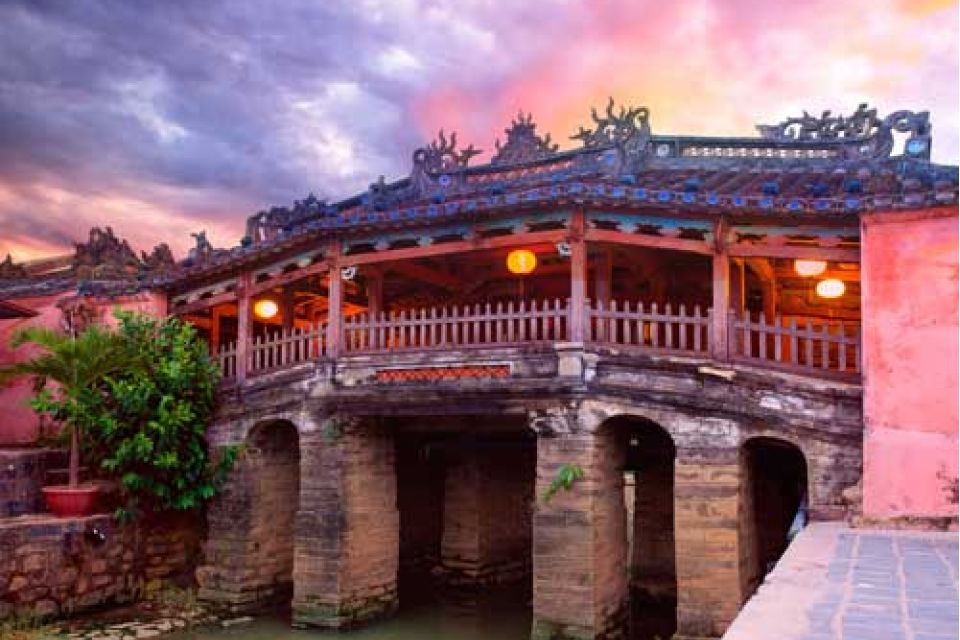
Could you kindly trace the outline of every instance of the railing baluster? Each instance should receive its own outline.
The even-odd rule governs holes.
[[[658,307],[656,302],[652,302],[650,316],[651,324],[651,345],[655,350],[659,345],[659,325],[657,321],[657,315]]]
[[[805,331],[806,335],[805,350],[805,366],[811,369],[814,365],[813,358],[814,353],[814,349],[812,327],[811,321],[807,319],[805,324],[806,328]]]
[[[693,312],[693,351],[698,354],[702,349],[702,330],[701,332],[702,322],[701,307],[695,304]]]
[[[839,326],[840,336],[839,334],[838,351],[838,370],[841,372],[846,372],[847,368],[847,350],[848,346],[847,331],[847,327],[846,323],[841,322]]]
[[[799,348],[798,331],[796,318],[790,318],[789,331],[790,361],[792,365],[799,365]]]
[[[767,328],[765,314],[761,312],[759,315],[758,332],[759,337],[758,341],[759,357],[762,361],[767,359]]]
[[[830,345],[831,337],[830,324],[825,321],[821,327],[821,369],[830,369]]]
[[[679,336],[678,347],[680,351],[687,351],[687,329],[688,325],[685,304],[680,304],[678,312],[679,319],[678,322]]]

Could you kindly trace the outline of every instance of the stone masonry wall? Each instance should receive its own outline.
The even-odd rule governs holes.
[[[301,443],[302,469],[300,508],[296,518],[293,617],[295,625],[343,629],[394,613],[398,606],[397,583],[399,556],[399,513],[397,506],[394,440],[390,433],[374,422],[333,417],[316,432],[303,434]]]
[[[22,616],[53,617],[71,614],[104,604],[130,601],[167,580],[190,580],[199,547],[200,532],[194,519],[169,519],[156,523],[119,526],[110,515],[99,515],[82,518],[54,518],[45,514],[20,518],[0,519],[0,620],[13,615]]]

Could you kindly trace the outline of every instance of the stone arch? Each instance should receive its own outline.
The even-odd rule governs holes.
[[[626,538],[625,566],[629,567],[628,593],[631,626],[634,637],[670,637],[676,630],[677,585],[674,488],[674,470],[677,451],[672,434],[662,425],[646,416],[626,413],[607,417],[599,426],[597,435],[606,442],[610,459],[620,466],[615,470],[619,484],[610,497],[617,495],[624,512],[621,517],[615,504],[609,510],[622,520]],[[611,478],[610,484],[616,487],[618,483]]]
[[[293,587],[294,523],[299,502],[300,456],[299,432],[294,423],[287,419],[272,417],[250,423],[248,430],[240,426],[243,449],[223,488],[208,510],[208,536],[205,546],[205,564],[196,571],[201,599],[225,606],[232,611],[256,611],[272,605],[290,602]]]
[[[747,556],[749,569],[747,575],[749,592],[754,589],[783,553],[793,535],[805,524],[809,503],[809,472],[807,458],[799,445],[786,438],[763,435],[750,437],[742,445],[742,456],[745,473],[744,492],[744,512],[747,518],[744,528],[751,553]]]

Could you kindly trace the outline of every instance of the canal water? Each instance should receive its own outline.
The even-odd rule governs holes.
[[[187,631],[169,637],[178,640],[457,640],[529,640],[532,618],[528,599],[509,592],[485,596],[480,600],[458,598],[456,602],[429,602],[405,608],[393,617],[347,633],[291,629],[288,616],[278,615],[257,619],[253,622],[222,629]]]

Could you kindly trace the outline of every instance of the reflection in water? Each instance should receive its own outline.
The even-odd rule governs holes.
[[[406,607],[395,617],[349,633],[291,629],[287,618],[279,616],[257,620],[249,625],[234,628],[186,632],[169,638],[180,640],[303,640],[459,640],[526,640],[530,637],[531,614],[528,600],[519,593],[508,590],[498,590],[494,593],[481,595],[472,594],[468,597],[443,598],[444,602],[432,602]]]
[[[425,591],[430,594],[418,602],[407,601],[397,616],[348,633],[312,630],[296,630],[289,627],[289,617],[280,614],[257,620],[251,624],[232,628],[192,631],[170,636],[171,640],[445,640],[526,640],[530,637],[532,618],[529,589],[501,588],[481,592],[454,590]],[[649,640],[670,638],[675,630],[672,603],[633,603],[633,640]]]

